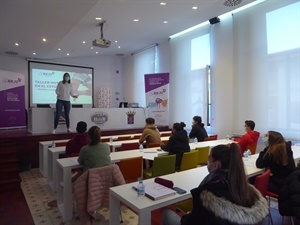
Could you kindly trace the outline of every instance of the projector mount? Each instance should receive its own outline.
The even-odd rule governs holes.
[[[103,26],[105,22],[106,24],[106,20],[105,20],[101,22],[96,26],[100,26],[100,31],[101,39],[103,39]]]
[[[92,42],[93,46],[97,47],[106,48],[110,47],[111,43],[111,41],[107,40],[103,37],[103,27],[104,23],[106,23],[105,19],[104,21],[103,21],[96,26],[100,26],[100,33],[101,37],[96,39]]]

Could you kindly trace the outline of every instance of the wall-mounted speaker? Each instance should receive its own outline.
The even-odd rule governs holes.
[[[220,22],[220,19],[217,17],[213,17],[215,18],[209,19],[210,24],[215,24]]]

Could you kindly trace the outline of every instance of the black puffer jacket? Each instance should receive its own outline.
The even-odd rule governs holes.
[[[279,211],[282,216],[295,216],[295,224],[300,224],[300,168],[296,168],[293,173],[290,174],[285,181],[284,185],[283,185],[279,194],[278,200],[279,206]]]
[[[170,136],[169,140],[167,144],[168,145],[162,145],[161,148],[162,149],[169,152],[169,154],[176,154],[176,169],[179,169],[181,163],[182,157],[184,152],[189,152],[190,150],[189,142],[188,137],[186,130],[179,130],[181,131],[177,131]]]
[[[204,141],[204,138],[207,138],[208,136],[203,123],[199,123],[201,124],[197,124],[193,125],[192,129],[189,135],[190,138],[197,138],[199,142]]]

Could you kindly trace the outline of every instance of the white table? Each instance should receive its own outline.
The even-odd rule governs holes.
[[[179,202],[186,199],[191,198],[190,190],[198,186],[204,178],[208,174],[207,167],[198,167],[196,168],[163,176],[161,177],[173,181],[174,185],[179,187],[187,191],[187,193],[179,195],[179,194],[174,195],[158,200],[154,201],[146,197],[145,196],[142,200],[138,200],[136,191],[133,190],[132,187],[135,183],[127,184],[110,188],[109,204],[110,216],[110,225],[115,225],[120,224],[119,213],[120,203],[122,202],[138,214],[139,218],[139,224],[147,225],[151,225],[151,211],[155,210],[162,207]],[[247,172],[247,176],[249,177],[263,172],[263,169],[253,168],[255,167],[248,167],[244,166]],[[154,178],[145,180],[145,185],[147,185],[147,182],[153,182]]]
[[[49,153],[47,154],[49,155],[48,162],[48,183],[52,190],[55,191],[56,191],[57,183],[57,175],[56,177],[57,171],[57,161],[55,161],[59,158],[59,154],[64,153],[65,153],[65,146],[60,146],[62,147],[48,148]]]
[[[71,157],[69,158],[57,159],[56,169],[57,181],[56,183],[57,199],[58,208],[63,216],[64,221],[70,220],[72,219],[73,205],[72,182],[72,169],[79,168],[83,167],[77,161],[78,157]],[[144,153],[137,150],[131,150],[127,151],[113,152],[110,155],[112,163],[119,162],[120,160],[142,156],[146,159],[151,159],[155,153]],[[162,151],[157,151],[156,155],[165,155],[169,153]],[[158,148],[150,148],[149,149],[155,150]]]

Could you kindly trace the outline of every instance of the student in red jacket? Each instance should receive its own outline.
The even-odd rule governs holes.
[[[66,153],[67,157],[78,156],[80,151],[82,147],[88,144],[89,140],[87,134],[86,135],[87,126],[86,122],[82,121],[81,121],[77,123],[77,125],[76,129],[77,133],[75,137],[73,139],[69,140],[66,146]]]
[[[247,149],[247,145],[257,145],[257,142],[259,138],[260,134],[259,132],[255,131],[254,132],[255,125],[254,121],[250,120],[246,120],[245,123],[244,128],[245,126],[245,131],[248,133],[244,134],[241,138],[233,138],[234,141],[238,142],[239,145],[241,149],[242,153],[243,154]]]

